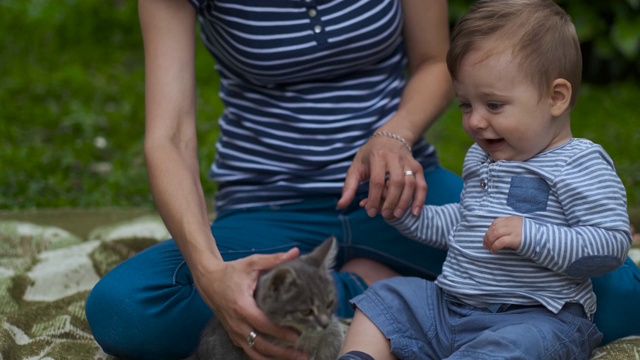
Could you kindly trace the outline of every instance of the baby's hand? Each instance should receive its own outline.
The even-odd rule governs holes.
[[[498,217],[491,225],[487,231],[483,240],[483,246],[488,249],[493,253],[496,253],[505,248],[516,250],[519,248],[522,240],[522,234],[523,220],[521,216]]]

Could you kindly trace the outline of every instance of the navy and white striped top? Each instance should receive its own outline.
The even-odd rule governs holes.
[[[463,166],[464,188],[460,204],[440,206],[426,206],[420,217],[413,217],[409,211],[403,218],[390,222],[404,234],[418,241],[448,249],[448,254],[437,284],[447,292],[472,305],[482,307],[503,303],[527,305],[541,304],[556,313],[568,302],[580,302],[589,316],[595,312],[596,300],[589,278],[616,269],[625,260],[631,241],[631,236],[626,204],[626,193],[611,160],[602,147],[584,139],[573,139],[563,145],[543,152],[524,162],[501,161],[493,162],[476,143],[470,148]],[[483,236],[496,217],[523,216],[522,242],[517,250],[505,249],[493,254],[483,246]]]
[[[220,183],[215,202],[218,210],[241,207],[290,203],[311,196],[340,195],[348,167],[355,154],[377,128],[387,121],[396,111],[405,82],[404,69],[406,62],[402,32],[402,14],[399,0],[365,0],[361,1],[319,0],[190,0],[196,9],[205,46],[212,54],[221,80],[220,95],[225,109],[219,121],[221,132],[216,148],[216,158],[210,170],[211,178]],[[413,145],[415,158],[426,167],[436,162],[435,151],[431,145],[421,141]]]

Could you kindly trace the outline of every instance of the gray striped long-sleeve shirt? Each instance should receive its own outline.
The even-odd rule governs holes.
[[[390,222],[408,237],[441,248],[448,248],[448,254],[441,274],[436,282],[443,290],[472,305],[483,307],[503,303],[527,305],[541,304],[556,313],[568,302],[580,302],[589,316],[595,312],[596,300],[589,278],[615,269],[624,262],[631,242],[631,237],[624,186],[615,171],[612,161],[602,147],[585,139],[573,139],[558,147],[547,150],[526,161],[493,161],[475,144],[468,151],[463,168],[464,188],[460,204],[451,204],[443,206],[425,206],[420,216],[414,218],[409,211],[401,218]],[[517,250],[504,249],[494,254],[483,247],[483,237],[495,218],[514,215],[523,217],[522,242]]]

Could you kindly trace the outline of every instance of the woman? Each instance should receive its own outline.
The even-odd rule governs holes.
[[[421,209],[429,185],[428,203],[439,204],[458,201],[462,180],[438,165],[434,149],[420,137],[451,100],[451,82],[444,62],[449,40],[446,0],[325,1],[321,0],[287,1],[278,0],[234,1],[139,0],[139,13],[144,42],[146,77],[146,118],[145,151],[150,182],[159,212],[173,237],[133,257],[107,274],[93,290],[87,302],[87,315],[96,339],[107,353],[130,358],[181,358],[193,351],[200,331],[213,313],[223,322],[235,344],[243,348],[252,358],[293,358],[301,354],[270,344],[261,334],[292,340],[297,334],[270,323],[256,305],[252,296],[259,274],[314,247],[329,236],[334,234],[340,241],[339,272],[334,276],[340,293],[340,316],[353,315],[347,301],[375,281],[398,273],[431,277],[439,272],[445,253],[407,240],[377,216]],[[199,175],[195,118],[194,46],[196,19],[200,21],[204,43],[213,55],[221,81],[220,95],[226,109],[219,120],[221,132],[210,176],[220,184],[216,199],[217,218],[211,226]],[[386,200],[381,203],[381,192],[386,180],[391,185]],[[364,210],[357,203],[366,196],[370,201]],[[405,69],[412,75],[406,80]]]
[[[400,274],[432,278],[439,273],[445,253],[406,239],[380,218],[403,213],[410,205],[414,214],[426,204],[457,203],[462,185],[461,179],[438,165],[434,148],[420,138],[450,101],[451,82],[444,62],[449,40],[446,0],[384,0],[376,1],[296,0],[139,0],[139,12],[144,41],[146,76],[146,119],[145,152],[150,182],[158,209],[173,238],[147,249],[114,269],[97,284],[87,300],[87,316],[96,340],[110,354],[136,359],[182,358],[195,348],[200,331],[213,313],[223,322],[235,344],[243,348],[252,359],[293,358],[301,354],[270,344],[262,334],[293,340],[297,334],[268,322],[251,297],[260,273],[309,250],[332,234],[341,242],[335,281],[340,295],[339,316],[353,315],[347,301],[377,280]],[[219,120],[221,132],[210,174],[220,184],[216,197],[216,220],[210,225],[199,175],[195,115],[194,51],[196,18],[200,22],[204,43],[213,55],[220,80],[220,95],[226,109]],[[599,302],[620,303],[619,299],[638,298],[638,280],[632,279],[633,271],[618,271],[593,280]],[[609,332],[616,338],[636,330],[616,325],[626,310],[623,306],[601,306],[596,316],[620,333]],[[385,200],[381,202],[382,187],[389,184]],[[367,196],[367,208],[361,209],[357,204]]]

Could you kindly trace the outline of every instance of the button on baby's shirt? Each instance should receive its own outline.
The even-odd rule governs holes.
[[[483,190],[486,189],[487,185],[486,181],[485,180],[481,180],[480,185],[480,186]]]
[[[322,30],[322,26],[318,25],[315,25],[313,29],[315,33],[320,33]]]
[[[308,10],[308,13],[309,17],[313,17],[312,18],[316,16],[317,14],[317,10],[314,8],[312,8]]]

